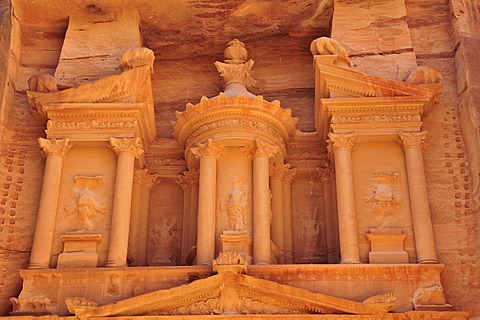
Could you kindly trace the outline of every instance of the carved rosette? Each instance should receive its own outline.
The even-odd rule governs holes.
[[[141,144],[140,138],[115,138],[111,137],[109,141],[111,146],[114,151],[118,154],[122,152],[127,152],[133,154],[136,158],[140,157],[143,153],[144,151]]]
[[[136,183],[140,184],[145,187],[149,189],[152,189],[156,184],[160,183],[159,175],[157,174],[150,174],[148,173],[148,169],[144,169],[140,170],[134,170],[133,181]]]
[[[403,144],[404,148],[418,147],[423,149],[425,144],[426,138],[428,134],[428,131],[424,131],[420,132],[413,132],[399,133],[399,136]]]
[[[214,157],[217,159],[221,156],[224,150],[224,148],[217,143],[213,142],[212,139],[208,139],[207,142],[199,144],[195,147],[191,148],[192,153],[195,155],[196,159],[200,159],[201,157],[208,156]]]
[[[68,138],[62,139],[58,139],[54,138],[48,139],[40,138],[39,137],[38,142],[40,146],[43,150],[46,156],[53,155],[60,156],[58,157],[64,158],[71,147],[71,145]]]

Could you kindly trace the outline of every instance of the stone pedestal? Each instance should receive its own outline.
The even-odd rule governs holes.
[[[102,235],[95,233],[68,233],[61,236],[61,240],[64,242],[64,252],[58,256],[57,269],[66,268],[95,268],[98,264],[97,244],[102,241]]]
[[[373,264],[382,264],[409,263],[408,255],[404,248],[403,243],[407,234],[401,233],[401,229],[397,228],[372,228],[368,234],[367,232],[367,237],[371,244],[371,250],[369,254],[369,262]]]
[[[238,253],[242,257],[250,264],[252,261],[252,254],[253,244],[251,239],[246,231],[233,231],[225,230],[219,237],[217,244],[217,251],[220,252],[232,251]]]

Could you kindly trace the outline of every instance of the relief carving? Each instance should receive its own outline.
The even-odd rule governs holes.
[[[222,285],[218,297],[208,299],[204,301],[198,301],[190,305],[163,311],[158,314],[163,315],[207,315],[211,314],[218,315],[229,315],[252,314],[297,314],[302,313],[298,310],[296,310],[269,304],[249,297],[243,296],[241,290],[233,286],[226,286]],[[147,315],[158,315],[155,313],[151,313]]]
[[[336,40],[331,38],[325,37],[321,37],[312,41],[310,48],[311,53],[314,55],[334,55],[338,56],[338,59],[340,63],[339,65],[350,67],[352,66],[349,60],[348,55],[342,44]]]
[[[66,305],[69,312],[73,314],[81,310],[90,308],[91,307],[97,307],[98,305],[95,301],[82,297],[69,297],[65,299],[65,305]]]
[[[154,248],[156,248],[156,252],[153,258],[153,265],[171,265],[176,263],[177,259],[177,253],[175,249],[175,245],[177,244],[178,240],[177,229],[178,231],[177,219],[176,215],[169,218],[164,218],[160,220],[158,224],[154,226],[153,235],[153,240]]]
[[[10,302],[12,303],[13,307],[13,313],[18,312],[42,312],[47,311],[47,307],[52,303],[48,297],[44,296],[35,296],[27,298],[20,298],[18,299],[14,297],[10,298]]]
[[[137,48],[128,50],[124,52],[119,61],[119,67],[123,73],[124,72],[131,69],[136,68],[143,66],[149,66],[152,74],[153,74],[153,65],[155,57],[153,51],[147,48],[143,47],[141,48]]]
[[[404,122],[416,122],[421,121],[421,116],[417,114],[418,115],[379,115],[357,116],[333,116],[330,123],[335,124],[337,123],[342,124],[367,123]]]
[[[374,174],[373,178],[375,185],[372,190],[371,194],[363,199],[365,203],[372,203],[371,208],[373,213],[393,213],[394,209],[398,208],[401,203],[401,196],[397,189],[398,189],[398,184],[399,174],[396,172],[390,175],[381,173]]]
[[[78,218],[82,223],[82,231],[93,231],[93,220],[97,217],[98,213],[105,214],[106,210],[105,204],[97,199],[97,193],[92,190],[98,187],[103,181],[103,176],[98,176],[94,177],[76,176],[74,179],[74,185],[73,190],[76,195],[76,202],[66,205],[65,210],[67,214],[72,214],[76,213]]]
[[[418,288],[414,293],[412,301],[416,310],[419,306],[429,306],[434,305],[443,306],[447,304],[445,299],[443,287],[439,285],[434,285],[434,286]]]
[[[248,201],[248,197],[246,193],[237,187],[233,187],[228,194],[228,198],[225,202],[221,207],[221,210],[226,212],[228,216],[229,228],[233,231],[246,231],[246,214]]]
[[[28,80],[28,83],[29,91],[44,93],[48,93],[57,92],[59,91],[58,88],[55,78],[52,76],[47,74],[44,74],[40,75],[35,75],[31,76]]]

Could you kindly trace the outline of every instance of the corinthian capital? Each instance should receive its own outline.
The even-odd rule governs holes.
[[[414,147],[418,147],[423,148],[425,143],[426,137],[428,135],[428,131],[422,131],[420,132],[409,132],[399,133],[399,136],[403,144],[404,148]]]
[[[322,183],[330,181],[334,179],[335,174],[333,165],[327,163],[326,167],[322,168],[323,167],[317,167],[317,171],[319,175],[322,182]]]
[[[293,180],[296,174],[297,170],[297,168],[290,168],[290,164],[286,164],[285,167],[283,178],[283,180],[287,182],[292,183]]]
[[[148,169],[143,169],[141,170],[135,170],[134,173],[134,177],[133,175],[134,182],[142,185],[149,189],[153,188],[154,185],[160,182],[158,174],[150,174],[148,173]]]
[[[217,159],[221,156],[224,150],[224,148],[211,140],[213,139],[208,139],[208,141],[204,143],[200,144],[199,144],[195,147],[191,148],[192,153],[194,154],[197,159],[199,159],[204,156],[213,156]]]
[[[269,175],[272,177],[282,177],[284,173],[285,169],[285,165],[284,165],[280,163],[273,163],[275,164],[270,164],[269,169]]]
[[[273,146],[257,138],[256,141],[256,145],[254,149],[252,150],[255,157],[258,156],[265,156],[269,158],[273,157],[278,151],[278,147],[277,146]]]
[[[66,154],[71,147],[71,145],[68,138],[63,139],[59,139],[53,138],[49,139],[39,138],[38,141],[39,144],[42,149],[47,156],[51,154],[52,154],[65,158]]]
[[[136,137],[138,138],[110,138],[110,144],[114,151],[118,154],[121,152],[127,152],[132,154],[137,158],[144,152],[140,140],[140,138]]]
[[[357,139],[356,134],[354,133],[342,134],[328,133],[329,139],[329,143],[330,147],[333,146],[333,150],[342,149],[351,149],[356,141]]]

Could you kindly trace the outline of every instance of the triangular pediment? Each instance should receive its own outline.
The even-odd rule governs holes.
[[[97,307],[69,306],[70,310],[81,319],[96,317],[143,316],[176,315],[240,314],[345,314],[368,315],[385,315],[386,310],[373,306],[327,295],[314,293],[306,290],[278,283],[241,274],[237,274],[228,272],[219,274],[178,287],[157,291],[131,298],[111,304]]]

